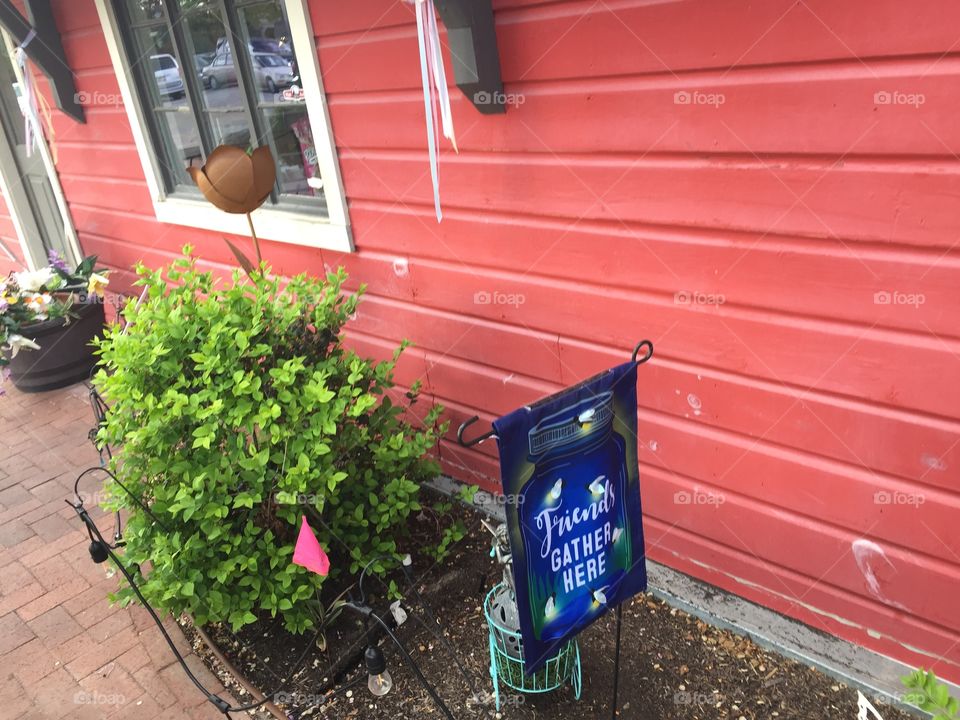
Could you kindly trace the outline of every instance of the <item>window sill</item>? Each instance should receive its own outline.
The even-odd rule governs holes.
[[[258,238],[312,247],[347,252],[353,252],[353,244],[349,226],[332,224],[327,218],[311,213],[262,207],[251,214]],[[160,222],[186,226],[240,236],[249,236],[250,232],[245,215],[226,213],[215,208],[205,201],[174,197],[168,197],[163,200],[154,202],[155,215]]]

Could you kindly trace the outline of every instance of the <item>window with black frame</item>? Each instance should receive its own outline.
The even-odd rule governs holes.
[[[220,143],[254,148],[268,145],[277,165],[277,184],[269,202],[277,206],[298,209],[323,207],[323,194],[316,150],[298,71],[296,54],[282,0],[113,0],[124,42],[128,66],[135,82],[168,193],[194,194],[196,190],[185,168],[191,165],[202,165],[207,155]]]

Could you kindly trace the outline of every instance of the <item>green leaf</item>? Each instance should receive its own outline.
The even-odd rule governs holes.
[[[245,492],[240,492],[235,498],[233,502],[233,508],[240,508],[244,507],[252,509],[255,505],[253,496]]]

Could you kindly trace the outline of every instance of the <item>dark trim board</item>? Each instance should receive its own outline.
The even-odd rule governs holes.
[[[85,122],[84,112],[79,102],[73,73],[66,61],[65,54],[52,10],[50,0],[24,0],[29,19],[23,17],[11,0],[0,0],[0,23],[18,45],[22,45],[33,29],[35,35],[24,49],[27,55],[41,70],[48,79],[58,108],[79,122]]]

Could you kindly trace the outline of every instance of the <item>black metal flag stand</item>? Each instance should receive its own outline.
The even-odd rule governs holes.
[[[617,605],[616,612],[616,632],[613,684],[611,710],[611,719],[615,720],[618,713],[618,691],[621,650],[622,607],[622,603]]]

